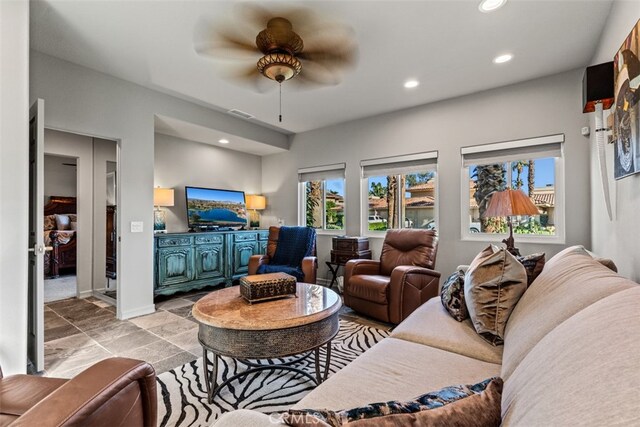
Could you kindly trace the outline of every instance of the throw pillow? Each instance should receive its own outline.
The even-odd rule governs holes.
[[[525,268],[527,276],[527,286],[529,286],[542,271],[544,267],[545,261],[545,253],[536,253],[531,255],[521,256],[516,257],[518,260]]]
[[[44,229],[45,231],[52,230],[56,229],[56,222],[55,215],[45,215],[44,218]]]
[[[77,229],[77,222],[71,221],[70,224],[70,229],[76,231]]]
[[[464,297],[464,282],[465,272],[462,270],[458,270],[449,276],[442,286],[441,293],[441,302],[445,308],[453,318],[460,322],[463,321],[469,317]]]
[[[502,344],[504,339],[504,332],[507,321],[516,304],[527,288],[527,276],[524,266],[511,254],[505,249],[491,245],[477,255],[471,264],[465,276],[464,294],[468,312],[477,333],[494,346]]]
[[[501,421],[501,396],[503,383],[500,378],[491,378],[474,385],[462,385],[446,387],[440,390],[422,395],[411,401],[402,402],[394,401],[375,403],[352,409],[339,411],[321,410],[290,410],[282,416],[282,421],[293,427],[341,426],[364,427],[397,427],[409,425],[451,425],[498,426]]]
[[[55,217],[57,226],[57,230],[69,230],[70,228],[70,219],[68,215],[62,215],[56,214]]]

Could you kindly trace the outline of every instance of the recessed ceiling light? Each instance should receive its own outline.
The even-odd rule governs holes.
[[[229,142],[229,140],[225,139],[220,139],[218,142],[222,144],[228,144]]]
[[[503,6],[506,2],[506,0],[484,0],[480,3],[479,8],[479,10],[484,13],[492,12],[498,9]]]
[[[419,85],[419,81],[412,79],[413,80],[408,80],[404,83],[404,87],[407,88],[414,88],[418,86]]]
[[[496,64],[500,64],[508,62],[511,60],[512,60],[513,56],[512,54],[502,54],[504,55],[500,55],[494,58],[493,61]]]

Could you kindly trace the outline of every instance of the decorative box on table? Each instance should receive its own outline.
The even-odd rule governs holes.
[[[240,294],[250,303],[278,298],[296,294],[296,287],[297,281],[295,277],[284,273],[268,273],[270,274],[251,275],[240,278]]]
[[[369,249],[369,241],[367,237],[357,236],[337,236],[332,238],[331,263],[344,264],[351,259],[371,259],[371,252]]]

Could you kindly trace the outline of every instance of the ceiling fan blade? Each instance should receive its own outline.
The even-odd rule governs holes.
[[[242,21],[254,28],[256,33],[266,28],[269,20],[276,17],[284,17],[292,23],[295,32],[297,29],[310,26],[317,21],[316,15],[309,9],[302,7],[279,7],[275,4],[273,9],[268,9],[256,3],[239,3],[236,7],[236,13],[244,20]]]
[[[336,85],[340,83],[342,75],[334,70],[325,66],[319,62],[305,62],[300,73],[300,74],[292,79],[292,80],[300,79],[302,83],[309,86],[318,85]]]
[[[306,49],[297,56],[303,63],[303,68],[312,63],[319,64],[326,68],[333,69],[341,69],[354,67],[357,63],[358,57],[358,51],[355,46],[347,47],[340,47],[340,45],[335,45],[339,47],[328,47]]]
[[[223,77],[240,86],[245,87],[249,84],[253,89],[255,91],[259,93],[264,93],[276,88],[277,87],[277,83],[263,76],[259,73],[255,64],[242,67],[227,67],[227,70],[221,73]]]
[[[194,48],[198,54],[216,57],[227,58],[245,58],[249,56],[255,56],[259,53],[254,40],[249,36],[240,32],[238,28],[224,27],[216,26],[212,21],[200,20],[196,26],[194,34]]]

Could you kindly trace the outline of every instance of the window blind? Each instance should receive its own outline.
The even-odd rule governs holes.
[[[325,165],[321,166],[298,169],[298,178],[299,182],[304,182],[335,179],[345,179],[345,173],[346,163],[339,163],[337,164]]]
[[[438,151],[421,153],[377,159],[363,160],[361,162],[362,178],[367,178],[375,176],[404,175],[414,173],[421,173],[435,171],[437,165]]]
[[[558,134],[549,136],[497,143],[468,147],[463,147],[461,151],[463,166],[468,167],[472,165],[484,165],[502,163],[509,161],[526,160],[532,160],[542,158],[562,157],[562,144],[564,141],[564,134]]]

